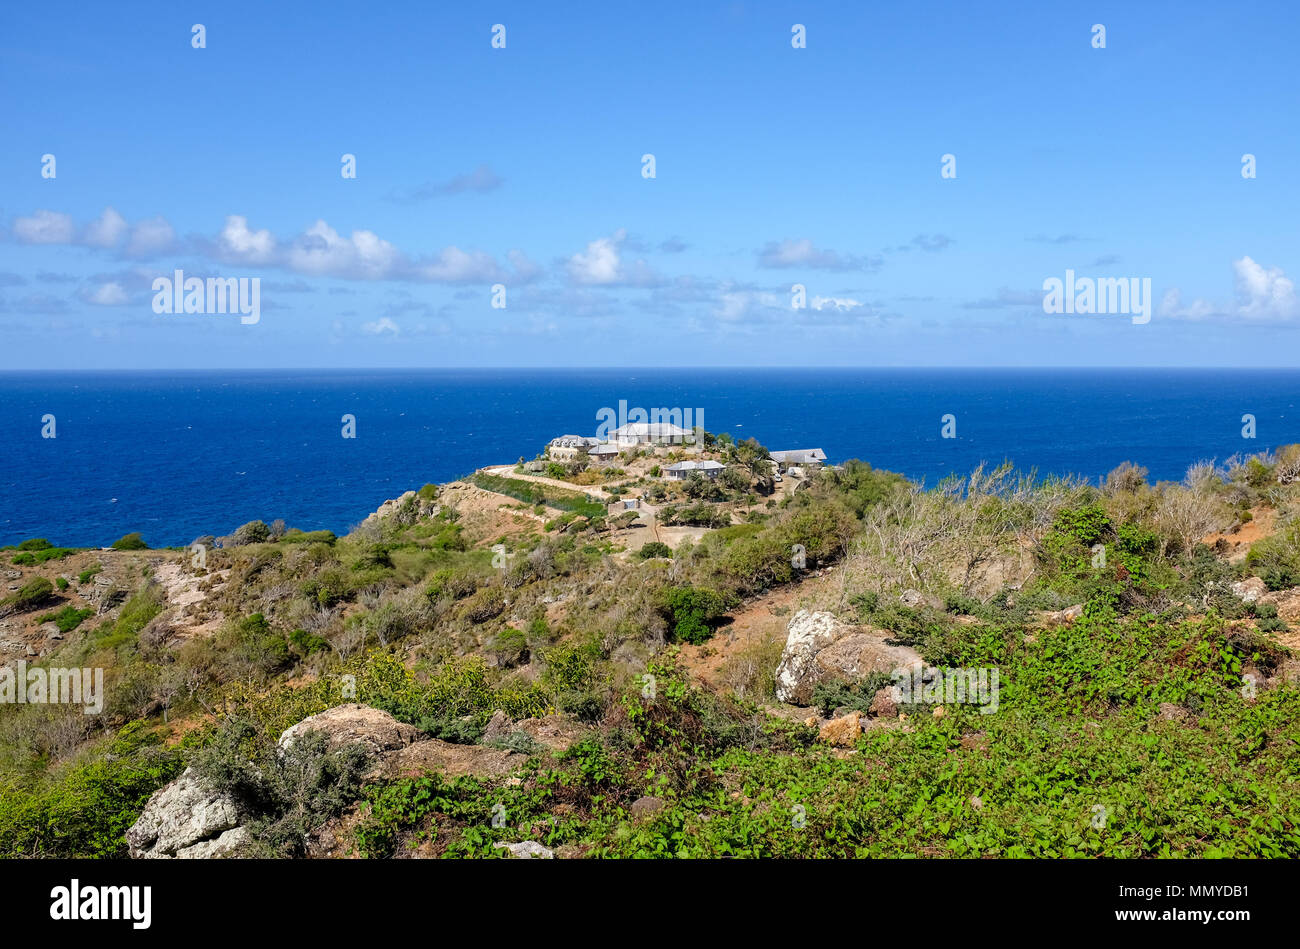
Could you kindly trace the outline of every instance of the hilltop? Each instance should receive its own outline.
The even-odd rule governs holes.
[[[709,436],[697,449],[639,445],[606,462],[548,458],[488,468],[387,501],[343,537],[257,521],[184,550],[149,550],[137,536],[106,550],[66,550],[40,538],[0,551],[2,663],[106,670],[105,710],[89,717],[75,704],[0,707],[0,850],[11,856],[239,855],[312,856],[634,856],[1300,856],[1299,754],[1300,493],[1300,446],[1191,468],[1181,483],[1148,484],[1142,468],[1123,464],[1099,486],[987,468],[928,487],[863,463],[775,465],[763,445]],[[717,462],[673,478],[664,469],[683,460]],[[900,688],[899,670],[915,667],[916,689]]]

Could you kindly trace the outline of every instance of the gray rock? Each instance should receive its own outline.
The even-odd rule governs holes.
[[[634,822],[639,822],[651,820],[663,811],[667,805],[663,799],[655,796],[644,796],[634,801],[629,810],[630,816]]]
[[[246,836],[230,833],[241,828],[244,816],[231,796],[204,788],[190,768],[181,776],[151,796],[138,820],[125,834],[131,857],[145,859],[223,856],[231,852]]]
[[[842,623],[830,613],[800,610],[789,622],[787,641],[776,674],[776,698],[782,702],[804,706],[809,704],[816,685],[825,681],[860,681],[875,673],[891,674],[922,664],[921,656],[910,647],[890,645],[886,642],[888,632],[862,630]]]
[[[495,849],[505,849],[509,851],[512,858],[519,859],[554,859],[555,855],[553,851],[535,841],[526,841],[517,843],[498,842],[493,845]]]
[[[334,751],[348,745],[359,744],[374,756],[399,750],[414,743],[424,736],[415,726],[399,722],[386,712],[356,703],[349,703],[332,708],[304,719],[283,732],[278,743],[281,750],[288,750],[299,737],[310,731],[323,732],[327,737],[327,751]]]
[[[1232,583],[1230,587],[1231,592],[1246,603],[1252,603],[1269,592],[1263,580],[1257,577],[1250,577],[1244,580]]]

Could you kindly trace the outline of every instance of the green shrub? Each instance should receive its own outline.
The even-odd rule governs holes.
[[[13,564],[19,566],[36,566],[52,560],[63,559],[76,552],[74,548],[66,548],[48,547],[36,551],[16,554],[12,559]]]
[[[673,639],[699,645],[710,638],[713,632],[713,623],[726,612],[726,603],[722,595],[713,590],[684,586],[667,588],[661,595],[659,608],[669,622]]]
[[[142,535],[138,532],[134,532],[127,534],[120,538],[111,545],[112,549],[117,550],[145,550],[149,548],[142,538]]]
[[[56,612],[43,615],[37,618],[38,623],[55,622],[61,633],[67,633],[73,630],[85,620],[95,615],[96,611],[92,608],[77,609],[69,605]]]
[[[37,551],[49,548],[53,546],[46,538],[33,538],[22,541],[17,545],[17,549],[21,551]]]
[[[667,544],[657,541],[651,541],[642,546],[637,553],[638,559],[645,560],[655,558],[672,558],[672,550]]]
[[[264,522],[260,520],[253,520],[238,527],[232,536],[232,545],[239,546],[257,543],[263,543],[269,540],[271,536],[270,527]]]
[[[35,608],[43,604],[53,594],[54,586],[48,579],[41,577],[34,577],[21,586],[19,590],[0,600],[0,615],[10,612],[24,612]]]

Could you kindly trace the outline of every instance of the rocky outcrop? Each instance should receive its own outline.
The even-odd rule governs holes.
[[[1267,586],[1261,578],[1255,577],[1250,577],[1241,581],[1235,582],[1230,585],[1231,592],[1246,603],[1252,603],[1269,593]]]
[[[423,733],[414,726],[399,722],[388,713],[365,705],[353,703],[337,706],[302,720],[282,733],[278,742],[281,749],[288,750],[298,738],[309,731],[323,733],[327,740],[327,751],[334,751],[349,745],[359,744],[373,756],[399,750],[420,740]]]
[[[536,841],[526,841],[517,843],[511,843],[499,842],[494,844],[494,849],[503,849],[509,851],[510,857],[517,859],[555,859],[555,853]]]
[[[366,518],[367,523],[394,517],[402,524],[413,524],[420,520],[436,516],[442,507],[435,500],[422,497],[415,490],[404,492],[400,497],[383,502],[377,510]]]
[[[325,735],[327,752],[357,745],[365,749],[372,763],[365,777],[370,781],[415,776],[431,771],[449,776],[504,776],[527,761],[527,755],[500,748],[454,744],[426,737],[418,728],[395,720],[389,713],[367,706],[353,703],[334,707],[300,721],[282,733],[277,745],[286,752],[304,735],[315,732]],[[188,768],[180,777],[152,795],[138,821],[125,833],[132,858],[184,858],[228,856],[249,838],[244,825],[249,817],[231,796],[206,789]],[[313,852],[332,854],[342,849],[339,841],[324,833],[313,844]]]
[[[782,702],[804,706],[810,704],[815,686],[822,682],[835,681],[860,682],[873,673],[888,674],[922,664],[921,656],[912,648],[887,644],[888,633],[845,625],[830,613],[801,610],[790,621],[786,643],[776,674],[776,698]]]
[[[667,802],[656,796],[647,795],[639,798],[630,806],[629,815],[634,822],[643,822],[652,820],[660,814],[667,806]]]
[[[135,858],[210,858],[229,855],[248,837],[242,825],[246,817],[230,796],[204,788],[189,768],[180,777],[151,796],[138,820],[125,834],[130,855]]]
[[[853,711],[841,717],[833,719],[820,726],[819,739],[825,743],[840,747],[852,747],[862,733],[861,712]]]

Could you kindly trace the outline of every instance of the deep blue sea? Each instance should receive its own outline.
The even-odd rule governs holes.
[[[183,545],[204,534],[225,534],[248,520],[283,518],[289,526],[345,532],[384,501],[425,483],[449,481],[478,467],[532,457],[556,434],[595,434],[598,410],[619,405],[702,409],[706,429],[754,437],[772,449],[821,447],[833,462],[855,457],[932,483],[950,472],[965,473],[981,461],[1011,460],[1024,469],[1098,477],[1125,459],[1148,467],[1153,479],[1179,479],[1192,462],[1300,442],[1300,370],[880,370],[818,369],[580,370],[259,371],[0,373],[0,545],[39,535],[62,545],[100,546],[136,530],[153,546]],[[941,439],[941,416],[956,415],[956,439]],[[1242,439],[1242,415],[1256,416],[1258,438]],[[55,415],[57,438],[41,438],[42,415]],[[341,416],[355,415],[357,438],[343,439]]]

